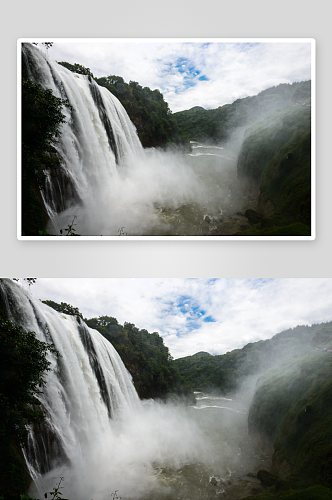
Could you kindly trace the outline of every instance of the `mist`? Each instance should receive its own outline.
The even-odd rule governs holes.
[[[120,235],[202,235],[208,228],[207,220],[221,221],[226,214],[240,210],[247,204],[246,193],[237,179],[236,160],[233,153],[222,146],[209,146],[199,144],[193,146],[192,152],[185,154],[175,151],[164,151],[152,148],[145,150],[128,165],[120,165],[105,189],[105,184],[95,187],[94,192],[84,198],[83,202],[73,206],[53,217],[48,227],[48,232],[59,234],[60,229],[65,229],[75,215],[75,227],[78,234],[95,236]]]
[[[262,467],[262,462],[266,463],[254,441],[247,434],[247,417],[248,409],[236,394],[226,398],[222,396],[196,393],[196,404],[187,406],[182,404],[166,403],[151,400],[145,401],[133,412],[111,421],[109,429],[103,430],[102,439],[96,442],[93,438],[87,442],[82,441],[71,466],[62,466],[55,469],[39,478],[29,492],[32,497],[43,498],[44,493],[53,489],[60,477],[64,478],[62,491],[66,498],[79,500],[91,498],[95,500],[106,500],[115,490],[122,499],[150,499],[161,498],[167,500],[174,498],[187,499],[188,495],[195,500],[209,498],[216,493],[217,487],[210,481],[214,477],[219,485],[217,490],[221,492],[224,482],[230,484],[239,477],[255,469]]]

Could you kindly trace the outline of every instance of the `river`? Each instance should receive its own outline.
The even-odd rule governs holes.
[[[201,451],[199,459],[183,462],[177,468],[168,466],[167,463],[156,466],[154,475],[155,487],[159,482],[158,498],[165,500],[205,500],[210,500],[223,497],[223,492],[236,483],[242,476],[269,467],[269,458],[251,438],[248,434],[247,421],[249,407],[236,397],[227,397],[199,392],[194,392],[195,403],[187,408],[189,419],[193,419],[204,436],[206,447]],[[156,500],[156,494],[155,490],[149,495],[145,495],[144,500]]]
[[[239,181],[237,177],[237,153],[222,145],[212,145],[191,141],[191,152],[183,155],[181,168],[174,172],[175,177],[183,178],[187,186],[183,185],[183,202],[179,193],[179,188],[174,189],[174,196],[165,198],[165,202],[154,202],[154,207],[158,223],[146,233],[151,235],[180,236],[206,236],[213,235],[224,221],[237,212],[244,212],[249,206],[254,205],[256,200],[250,196],[247,190]]]

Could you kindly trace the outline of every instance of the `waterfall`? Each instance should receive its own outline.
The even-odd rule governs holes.
[[[0,295],[9,319],[27,331],[33,331],[39,340],[53,344],[61,355],[58,359],[52,353],[48,355],[52,370],[45,375],[46,385],[38,398],[46,412],[45,421],[42,425],[42,432],[31,429],[29,436],[29,445],[24,451],[30,473],[37,486],[42,474],[49,473],[64,464],[77,466],[98,450],[102,453],[108,436],[112,435],[114,424],[127,414],[139,409],[140,401],[133,385],[131,377],[114,348],[98,331],[89,328],[80,318],[59,313],[35,298],[21,287],[10,280],[0,281]]]
[[[101,87],[90,77],[74,73],[53,61],[33,45],[24,43],[22,47],[22,67],[30,79],[44,88],[51,89],[56,97],[69,100],[72,110],[64,106],[62,111],[67,120],[61,127],[61,139],[54,145],[61,159],[60,174],[52,175],[47,171],[45,185],[41,193],[54,231],[59,234],[62,220],[59,214],[85,213],[91,213],[97,208],[99,212],[108,208],[108,201],[114,191],[120,176],[126,175],[126,170],[134,165],[143,151],[134,126],[120,102],[105,88]]]

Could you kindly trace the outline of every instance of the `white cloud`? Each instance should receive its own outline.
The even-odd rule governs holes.
[[[53,47],[49,51],[49,55],[53,60],[80,64],[88,68],[98,77],[114,74],[123,77],[126,82],[137,81],[140,85],[160,89],[173,112],[197,106],[208,108],[214,108],[246,96],[255,95],[263,89],[282,83],[289,83],[311,78],[311,64],[310,43],[278,42],[256,43],[224,43],[218,42],[206,43],[198,38],[195,42],[169,41],[152,39],[141,41],[106,41],[92,40],[87,42],[55,40]],[[188,81],[193,85],[188,88]],[[203,76],[206,80],[200,80]]]
[[[53,279],[39,278],[31,288],[32,293],[43,300],[48,299],[58,302],[66,302],[80,309],[84,316],[88,318],[104,315],[116,317],[121,325],[126,321],[134,324],[139,328],[159,332],[174,358],[193,354],[201,350],[216,354],[221,354],[257,340],[266,339],[283,330],[302,324],[309,324],[332,320],[332,279],[276,279],[266,280],[244,279],[107,279]]]

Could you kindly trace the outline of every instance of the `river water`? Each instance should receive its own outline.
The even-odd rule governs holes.
[[[178,151],[163,151],[152,148],[146,149],[137,156],[134,163],[119,167],[116,173],[103,193],[98,189],[93,197],[93,202],[70,207],[56,216],[58,228],[65,229],[75,215],[75,229],[79,235],[113,236],[209,236],[232,214],[245,211],[250,205],[248,190],[241,184],[237,177],[237,153],[221,145],[208,145],[196,142],[191,142],[191,152],[184,154]],[[59,231],[49,225],[48,231],[52,234]]]
[[[250,204],[249,196],[247,190],[239,181],[237,177],[237,153],[222,145],[212,145],[191,141],[191,152],[182,156],[184,180],[188,185],[183,187],[184,198],[178,195],[178,186],[174,191],[174,197],[166,199],[163,203],[158,202],[154,203],[154,207],[158,223],[153,227],[145,234],[173,236],[202,236],[211,234],[223,221],[236,212],[244,211]],[[175,179],[179,172],[174,171]]]
[[[254,472],[267,467],[268,463],[268,458],[248,434],[247,426],[248,408],[237,398],[194,392],[195,403],[188,408],[188,417],[194,420],[204,436],[206,447],[200,453],[200,457],[181,463],[177,468],[162,464],[155,467],[155,484],[159,484],[158,498],[165,500],[194,500],[215,499],[240,477],[250,472]],[[149,495],[144,495],[145,500],[156,500],[156,491]]]

